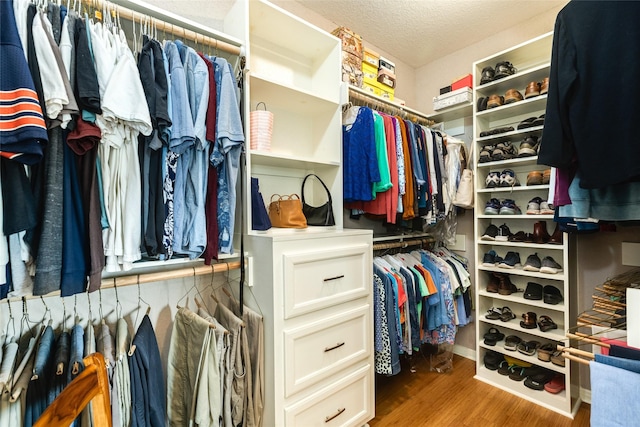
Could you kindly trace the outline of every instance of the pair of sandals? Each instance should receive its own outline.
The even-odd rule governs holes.
[[[518,131],[519,130],[524,129],[532,127],[540,126],[544,125],[545,114],[543,114],[538,117],[530,117],[521,121],[517,126]]]
[[[536,321],[537,315],[533,312],[527,312],[522,314],[523,319],[520,323],[520,326],[525,329],[534,329],[537,327],[543,332],[558,328],[557,324],[547,315],[541,315]]]
[[[489,346],[495,346],[497,342],[502,340],[506,336],[496,328],[493,327],[488,330],[488,332],[484,334],[483,339],[484,337],[484,343]]]
[[[501,307],[493,307],[487,311],[486,319],[493,320],[500,320],[504,322],[507,322],[511,320],[516,318],[516,316],[509,307],[505,307],[499,308]]]

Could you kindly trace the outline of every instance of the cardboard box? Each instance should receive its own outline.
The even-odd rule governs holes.
[[[379,59],[379,69],[385,69],[389,71],[390,73],[395,74],[395,64],[387,59],[381,56]]]
[[[392,101],[394,100],[394,93],[393,89],[391,90],[379,89],[381,90],[380,97],[388,99]]]
[[[363,80],[362,63],[361,58],[355,55],[342,51],[342,81],[354,86],[358,87],[362,87]]]
[[[362,61],[363,53],[363,49],[362,38],[357,34],[345,27],[337,27],[331,34],[341,39],[342,41],[342,51],[358,56]]]
[[[365,81],[363,84],[362,89],[363,89],[374,95],[379,96],[380,96],[382,92],[380,88],[375,85],[369,83]]]
[[[371,75],[375,78],[377,78],[378,72],[378,68],[365,61],[363,61],[361,66],[362,70],[365,75]]]
[[[396,84],[395,76],[391,76],[386,74],[382,74],[378,75],[377,80],[378,82],[391,88],[394,89]]]
[[[469,74],[455,81],[451,84],[451,90],[454,91],[465,87],[472,88],[472,74]]]
[[[378,69],[379,65],[379,61],[380,55],[374,51],[367,47],[364,47],[363,62],[371,65]]]
[[[448,93],[433,98],[433,109],[436,111],[463,103],[472,101],[472,91],[469,87],[464,87],[457,90],[454,90]]]

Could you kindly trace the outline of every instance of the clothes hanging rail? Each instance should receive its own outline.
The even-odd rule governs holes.
[[[123,19],[136,23],[146,23],[159,31],[200,44],[234,55],[240,55],[242,43],[213,29],[189,20],[149,4],[140,1],[122,0],[113,1],[99,0],[92,0],[86,3],[90,9],[98,11],[106,10]]]
[[[422,113],[407,107],[396,104],[389,100],[372,95],[364,90],[353,86],[349,86],[349,100],[355,105],[367,106],[380,111],[388,113],[392,115],[397,115],[417,123],[428,127],[433,126],[435,122]]]
[[[203,265],[195,267],[190,267],[166,271],[138,274],[132,274],[102,279],[100,289],[102,290],[110,288],[135,285],[169,280],[174,279],[220,273],[225,273],[232,270],[240,269],[241,265],[241,261],[234,261],[230,262],[218,263],[210,265]],[[41,296],[31,296],[23,296],[5,299],[4,301],[13,302],[31,299],[40,299]],[[59,296],[59,291],[43,295],[44,297]]]
[[[411,246],[422,246],[429,245],[435,242],[435,238],[434,240],[433,237],[427,237],[419,239],[406,240],[398,242],[384,243],[377,243],[373,245],[373,251],[381,250],[397,248],[405,248]]]

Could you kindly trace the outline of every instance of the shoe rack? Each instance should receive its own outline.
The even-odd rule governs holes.
[[[474,63],[474,112],[473,116],[475,153],[475,197],[476,301],[477,319],[476,378],[532,402],[572,418],[580,404],[577,367],[567,360],[564,367],[538,358],[538,351],[532,355],[506,349],[504,338],[491,345],[485,343],[484,336],[496,328],[505,338],[514,335],[526,342],[535,341],[541,344],[566,344],[565,331],[575,317],[572,300],[575,296],[575,275],[573,247],[568,234],[563,232],[562,244],[518,242],[510,239],[486,240],[481,239],[489,225],[507,225],[512,234],[521,231],[532,234],[540,240],[543,221],[550,236],[556,229],[552,214],[527,214],[527,203],[537,196],[547,201],[549,184],[527,185],[527,175],[532,171],[545,171],[547,166],[537,164],[537,155],[484,162],[478,162],[483,147],[511,142],[517,152],[520,143],[528,137],[541,137],[543,126],[539,117],[545,113],[547,94],[531,96],[491,108],[481,110],[481,98],[488,98],[493,95],[502,96],[518,91],[523,95],[532,82],[542,82],[549,74],[553,33],[549,33]],[[485,366],[484,360],[489,353],[488,360],[505,356],[546,369],[563,377],[566,390],[556,393],[525,387],[525,381],[516,381]],[[550,285],[560,290],[563,300],[554,306],[541,300],[524,299],[524,293],[529,281],[545,286]],[[536,253],[541,260],[548,255],[563,267],[563,271],[553,274],[523,270],[527,256]],[[485,179],[490,172],[501,172],[507,169],[513,170],[519,182],[518,186],[486,188]],[[483,265],[483,256],[492,249],[503,259],[510,250],[519,254],[521,263],[513,268]],[[485,214],[485,204],[493,198],[500,200],[512,199],[521,210],[522,214]],[[484,69],[508,60],[516,69],[514,74],[480,84]],[[532,312],[538,317],[547,315],[557,324],[557,328],[544,332],[538,327],[531,329],[522,327],[523,314]],[[519,291],[512,293],[487,291],[489,280],[496,281],[496,273],[504,281],[511,282]],[[494,307],[509,307],[516,319],[492,320],[485,316]],[[495,129],[500,129],[500,133],[490,133]]]

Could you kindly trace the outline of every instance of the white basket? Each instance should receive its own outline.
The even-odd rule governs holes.
[[[256,110],[250,112],[250,150],[270,151],[273,126],[273,113],[266,110],[266,104],[263,102],[259,102],[256,107]],[[264,106],[265,110],[257,110],[260,104]]]

